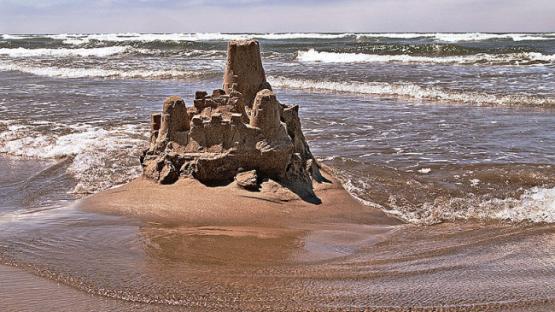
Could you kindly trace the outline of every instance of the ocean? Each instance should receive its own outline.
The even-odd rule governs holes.
[[[299,105],[303,129],[314,156],[332,168],[350,194],[365,205],[378,209],[406,223],[401,232],[408,240],[391,242],[399,250],[373,250],[385,258],[382,271],[391,273],[383,287],[371,288],[358,275],[349,287],[368,291],[367,301],[351,298],[344,279],[327,285],[339,294],[337,304],[325,307],[371,307],[436,306],[477,307],[488,303],[497,308],[516,301],[516,307],[554,302],[555,294],[555,73],[555,33],[302,33],[246,34],[200,33],[150,34],[58,34],[0,35],[0,172],[0,262],[95,295],[136,303],[191,304],[180,300],[187,288],[175,293],[145,265],[150,251],[140,247],[153,231],[133,221],[76,210],[79,198],[120,185],[141,175],[139,156],[148,143],[150,113],[160,110],[164,97],[180,94],[190,107],[196,91],[220,88],[225,64],[227,40],[255,38],[260,42],[266,75],[281,102]],[[393,279],[401,277],[415,285],[427,284],[422,293],[394,303],[388,299],[407,285]],[[433,283],[440,279],[454,279],[470,269],[481,271],[445,288]],[[512,272],[493,287],[488,283],[500,271]],[[401,258],[414,264],[409,274],[401,264]],[[137,308],[107,303],[107,307],[132,310]],[[456,296],[472,285],[476,289],[460,297]],[[404,246],[415,237],[421,238],[410,247]],[[351,258],[360,274],[362,264]],[[94,259],[112,264],[103,268]],[[76,303],[68,296],[68,308]],[[205,269],[193,264],[197,273]],[[166,257],[162,262],[176,264]]]

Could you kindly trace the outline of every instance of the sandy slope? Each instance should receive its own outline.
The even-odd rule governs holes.
[[[263,183],[259,192],[254,192],[243,190],[233,183],[226,186],[208,187],[193,179],[180,179],[177,183],[170,185],[161,185],[144,178],[139,178],[123,186],[93,195],[81,201],[79,205],[84,210],[133,216],[148,221],[183,224],[198,226],[207,225],[254,225],[277,226],[303,223],[342,222],[368,224],[399,224],[400,222],[387,216],[379,210],[364,206],[350,196],[330,173],[325,176],[332,182],[315,184],[315,190],[322,203],[314,204],[304,201],[287,189],[272,181]]]

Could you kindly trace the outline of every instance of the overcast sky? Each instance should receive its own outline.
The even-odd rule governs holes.
[[[0,0],[0,33],[70,33],[125,32],[422,32],[480,31],[487,32],[526,32],[538,31],[555,32],[555,0],[351,0],[347,1],[327,0],[240,0],[236,1],[226,0],[71,0]]]

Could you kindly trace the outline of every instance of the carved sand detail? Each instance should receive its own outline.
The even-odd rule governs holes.
[[[302,131],[298,113],[299,107],[280,104],[266,79],[261,60],[258,42],[251,40],[247,41],[233,41],[228,44],[228,54],[223,89],[214,90],[211,95],[203,91],[197,91],[192,107],[187,107],[182,98],[175,96],[170,97],[165,100],[162,113],[152,113],[150,146],[141,157],[144,175],[163,184],[172,184],[181,177],[191,177],[209,185],[218,185],[230,183],[235,179],[238,186],[251,190],[257,189],[253,183],[271,179],[290,189],[301,197],[312,202],[318,202],[313,191],[313,182],[324,182],[319,166],[311,153]],[[247,171],[256,178],[243,182]]]

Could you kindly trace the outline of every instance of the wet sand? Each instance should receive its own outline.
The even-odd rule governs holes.
[[[45,306],[65,308],[64,304],[84,308],[93,303],[102,311],[236,310],[241,311],[353,310],[388,311],[553,311],[555,295],[555,227],[551,225],[514,225],[499,223],[447,223],[427,227],[403,224],[378,210],[361,205],[347,194],[337,182],[317,187],[317,195],[323,200],[321,205],[307,203],[280,189],[267,187],[261,192],[248,192],[233,186],[207,187],[193,180],[185,180],[165,187],[140,178],[128,184],[94,195],[78,202],[78,209],[108,215],[91,224],[61,222],[60,234],[50,240],[68,241],[61,254],[51,251],[50,261],[37,261],[32,253],[44,246],[35,242],[29,258],[16,255],[10,264],[32,273],[58,282],[58,284],[12,269],[2,268],[2,276],[14,287],[4,293],[9,307],[26,307],[14,299],[19,288],[32,286],[41,290],[25,292],[23,296],[45,302]],[[55,301],[45,295],[45,289],[57,295]],[[30,303],[28,311],[34,311],[38,305]]]
[[[275,187],[260,193],[243,192],[231,186],[208,189],[191,181],[165,188],[142,179],[76,203],[74,199],[126,183],[142,173],[138,159],[148,139],[149,112],[160,110],[160,100],[168,95],[193,95],[197,90],[221,87],[224,40],[175,41],[168,38],[149,43],[147,34],[138,36],[128,49],[103,37],[82,47],[96,57],[58,56],[72,51],[64,39],[39,36],[5,40],[3,47],[17,54],[0,57],[11,69],[0,74],[0,311],[321,311],[338,310],[401,311],[555,311],[555,212],[553,204],[555,181],[555,115],[549,107],[554,102],[553,61],[536,60],[555,53],[549,34],[532,34],[542,40],[514,41],[473,34],[448,34],[458,42],[437,43],[444,34],[414,38],[342,36],[336,39],[312,38],[264,39],[265,66],[283,103],[300,105],[303,130],[314,154],[333,169],[350,194],[411,224],[403,224],[377,210],[358,204],[336,185],[320,186],[321,205],[308,204]],[[358,53],[393,55],[392,62],[308,62],[306,56],[319,57],[329,50],[348,58]],[[425,57],[410,63],[397,61],[400,52]],[[443,62],[454,54],[461,55],[453,64]],[[120,53],[104,55],[108,51],[126,50]],[[88,38],[69,37],[83,43]]]
[[[161,185],[141,177],[123,186],[93,195],[80,201],[79,206],[82,210],[131,216],[147,221],[160,222],[165,224],[223,226],[233,225],[290,227],[295,224],[312,223],[341,222],[390,225],[401,224],[398,220],[387,216],[380,210],[364,206],[343,189],[339,181],[332,177],[329,170],[323,173],[330,182],[314,183],[314,190],[322,204],[315,204],[305,201],[286,188],[271,180],[263,183],[259,192],[248,191],[240,188],[234,183],[225,186],[213,187],[206,186],[194,179],[180,179],[177,183],[170,185]]]
[[[275,185],[266,185],[261,192],[248,192],[233,186],[207,187],[192,180],[183,180],[173,185],[163,186],[138,178],[129,184],[96,194],[68,206],[48,207],[12,217],[5,215],[0,218],[2,228],[0,248],[0,311],[7,311],[195,311],[288,311],[311,310],[424,311],[552,311],[555,305],[555,226],[547,224],[520,224],[465,222],[420,226],[402,223],[379,210],[362,205],[345,192],[337,181],[315,186],[322,204],[316,205],[305,202]]]
[[[321,225],[303,233],[263,228],[231,227],[202,227],[145,225],[137,228],[138,241],[116,237],[103,241],[92,250],[67,248],[63,262],[48,260],[16,268],[0,267],[3,282],[0,291],[2,311],[40,311],[47,309],[62,311],[90,310],[93,306],[95,311],[293,311],[306,310],[425,311],[552,311],[554,306],[554,227],[463,224],[446,224],[427,228],[412,226],[371,226],[340,224]]]

